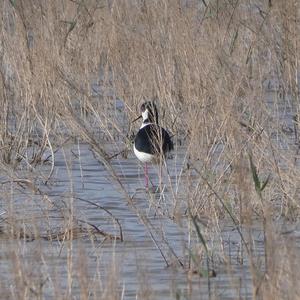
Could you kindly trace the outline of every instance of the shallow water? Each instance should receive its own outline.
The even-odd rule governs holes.
[[[34,279],[43,282],[43,294],[45,298],[53,298],[58,287],[66,296],[68,289],[75,300],[80,298],[79,282],[81,276],[89,277],[89,288],[93,293],[105,291],[106,276],[115,272],[116,286],[112,289],[117,289],[122,299],[144,299],[148,294],[150,299],[208,299],[208,278],[189,274],[186,267],[182,269],[162,239],[166,239],[176,255],[184,265],[188,266],[188,226],[186,216],[177,222],[168,217],[174,208],[173,199],[175,193],[179,204],[184,194],[176,193],[180,173],[184,165],[184,149],[178,149],[177,156],[167,162],[173,190],[168,183],[168,176],[163,176],[163,183],[167,185],[162,193],[147,193],[144,188],[143,168],[132,155],[127,159],[118,158],[113,161],[113,166],[140,214],[146,216],[153,226],[151,231],[162,250],[169,265],[165,261],[136,212],[118,189],[103,166],[95,159],[87,144],[65,146],[61,151],[56,153],[54,174],[48,186],[40,185],[40,191],[49,197],[42,200],[40,195],[33,195],[21,189],[12,192],[10,201],[2,203],[6,210],[11,209],[25,221],[34,218],[33,228],[26,227],[27,232],[34,231],[34,225],[45,233],[66,226],[66,218],[61,215],[72,209],[75,218],[94,225],[110,234],[119,234],[119,230],[114,220],[104,211],[83,200],[87,200],[103,207],[119,220],[123,230],[124,242],[116,241],[103,241],[103,236],[96,236],[94,240],[87,236],[65,242],[54,240],[37,239],[32,241],[25,240],[2,240],[0,254],[1,279],[5,287],[10,290],[16,288],[14,278],[5,274],[11,274],[14,267],[12,253],[18,254],[26,269]],[[212,256],[215,260],[210,262],[211,268],[215,270],[217,276],[210,279],[211,299],[251,299],[251,274],[247,255],[241,249],[241,240],[236,229],[228,221],[222,224],[221,235],[210,236],[207,242],[215,252]],[[264,248],[262,231],[259,223],[251,229],[255,247],[254,256],[258,263],[263,265]],[[156,187],[159,183],[157,166],[150,167],[150,177]],[[79,261],[84,261],[88,267],[83,275],[73,275],[82,272]],[[72,284],[68,278],[68,270],[72,270],[73,276]],[[192,246],[202,250],[201,242]],[[49,166],[40,170],[48,174]],[[204,263],[202,270],[206,268]]]

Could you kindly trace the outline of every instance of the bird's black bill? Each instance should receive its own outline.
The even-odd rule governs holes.
[[[142,116],[141,114],[140,116],[133,120],[132,123],[136,122],[138,120],[143,117]]]

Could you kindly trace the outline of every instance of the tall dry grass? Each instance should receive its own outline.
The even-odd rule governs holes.
[[[223,220],[227,219],[241,230],[241,243],[248,249],[247,256],[251,262],[253,278],[253,298],[299,298],[299,291],[293,281],[300,274],[294,263],[299,255],[295,247],[280,231],[280,223],[299,221],[299,35],[299,4],[294,0],[176,1],[4,1],[0,3],[1,20],[0,65],[0,101],[2,109],[0,115],[0,158],[3,190],[9,194],[9,188],[21,187],[42,197],[49,206],[51,202],[39,187],[50,183],[55,169],[55,151],[71,139],[90,144],[98,159],[107,169],[115,185],[156,241],[150,222],[135,205],[111,164],[115,152],[104,146],[108,143],[115,143],[118,151],[126,154],[131,148],[132,120],[137,114],[138,104],[145,99],[158,99],[162,124],[173,134],[177,146],[184,145],[184,166],[177,182],[171,187],[173,199],[168,212],[180,224],[187,216],[193,220],[205,218],[210,226],[195,235],[192,221],[190,233],[192,239],[201,237],[204,246],[212,231],[219,231]],[[252,234],[242,229],[258,223],[264,223],[266,265],[260,269],[251,246],[254,242]],[[27,297],[30,286],[24,287],[26,276],[17,259],[12,258],[17,274],[15,284],[23,283],[15,298]],[[251,155],[260,180],[270,178],[262,194],[258,196],[249,161]],[[11,237],[26,238],[21,229],[10,229]],[[40,166],[47,161],[48,153],[50,157],[51,168],[46,171]],[[88,298],[87,283],[83,281],[82,298]],[[74,220],[71,209],[67,214],[66,220]],[[66,233],[74,225],[66,221]],[[116,106],[119,100],[122,104],[121,112]],[[203,255],[210,255],[202,248]],[[113,293],[111,299],[118,299]]]

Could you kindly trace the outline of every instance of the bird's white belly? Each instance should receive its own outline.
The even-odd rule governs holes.
[[[138,151],[135,147],[134,145],[134,152],[136,156],[141,162],[146,163],[151,162],[155,156],[151,154],[146,153]]]

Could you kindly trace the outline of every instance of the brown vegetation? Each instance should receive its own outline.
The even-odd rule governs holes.
[[[105,1],[89,0],[85,1],[67,0],[61,1],[5,0],[0,2],[0,105],[0,160],[2,193],[1,202],[8,212],[5,226],[1,229],[10,240],[44,237],[50,240],[57,239],[66,250],[67,287],[60,295],[59,278],[51,278],[46,273],[40,276],[28,266],[19,249],[15,249],[10,256],[16,293],[1,285],[2,292],[15,299],[46,298],[43,287],[47,280],[59,299],[71,298],[75,269],[80,268],[78,282],[82,299],[90,299],[91,292],[95,291],[95,299],[121,299],[117,291],[118,268],[113,266],[108,270],[107,285],[86,275],[87,261],[74,266],[72,260],[73,251],[72,234],[84,238],[87,234],[93,242],[97,234],[113,239],[123,239],[121,225],[116,218],[107,212],[118,232],[115,236],[87,223],[84,230],[79,226],[73,203],[76,198],[64,199],[64,209],[56,207],[47,191],[55,171],[55,154],[67,143],[88,143],[97,159],[106,169],[114,186],[145,227],[168,266],[172,265],[171,260],[199,275],[198,266],[210,268],[212,253],[217,252],[210,238],[212,233],[220,232],[225,221],[239,229],[241,247],[250,263],[253,299],[295,299],[300,297],[300,291],[295,281],[299,276],[299,249],[292,239],[281,233],[283,224],[299,222],[300,205],[299,130],[299,41],[299,3],[293,0],[217,0]],[[136,127],[131,122],[137,115],[138,104],[145,99],[158,99],[162,124],[172,133],[175,144],[174,159],[184,150],[183,168],[174,183],[169,177],[169,188],[172,200],[155,212],[181,224],[188,223],[191,242],[187,247],[193,256],[186,265],[163,237],[161,245],[157,241],[159,235],[127,190],[112,163],[118,153],[126,156],[131,150],[131,136]],[[41,233],[36,219],[19,218],[17,231],[13,224],[18,217],[12,204],[21,193],[26,201],[38,195],[44,218],[48,220],[48,209],[56,209],[63,221],[56,238],[51,228]],[[260,224],[264,235],[264,267],[260,265],[255,253],[255,243],[251,228]],[[37,263],[45,264],[42,250],[38,255]],[[28,222],[32,228],[30,234],[26,231]],[[145,288],[148,299],[152,292]],[[209,226],[201,225],[203,218]]]

